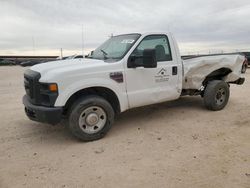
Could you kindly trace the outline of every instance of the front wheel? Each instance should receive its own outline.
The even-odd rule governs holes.
[[[215,111],[221,110],[222,109],[227,105],[230,93],[228,84],[226,82],[219,80],[216,80],[209,82],[208,85],[207,84],[204,94],[204,103],[207,109]]]
[[[69,117],[69,127],[72,134],[81,140],[86,141],[91,141],[99,139],[103,137],[110,129],[114,121],[114,111],[110,103],[103,98],[98,96],[92,95],[94,96],[87,96],[80,99],[75,102],[71,109]]]

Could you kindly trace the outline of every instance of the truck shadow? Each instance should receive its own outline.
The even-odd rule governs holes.
[[[207,110],[204,105],[203,102],[202,98],[198,97],[191,97],[187,96],[189,97],[182,97],[174,101],[172,101],[156,104],[143,107],[132,109],[120,114],[116,119],[114,127],[118,128],[119,130],[122,129],[129,129],[130,127],[134,127],[136,123],[151,120],[159,120],[163,118],[168,119],[178,118],[182,119],[182,114],[185,114],[187,110],[192,110],[192,113],[198,113],[202,111],[207,111]],[[139,124],[143,126],[142,123]]]
[[[142,118],[146,116],[144,115],[149,115],[152,113],[154,113],[159,112],[159,113],[167,111],[172,111],[176,113],[184,112],[186,110],[201,110],[205,111],[207,110],[204,105],[203,102],[203,100],[199,97],[182,97],[176,100],[162,103],[150,105],[148,106],[140,107],[129,110],[120,114],[117,120],[120,120],[124,118],[126,119],[131,116],[134,118]],[[136,116],[134,115],[136,112]]]

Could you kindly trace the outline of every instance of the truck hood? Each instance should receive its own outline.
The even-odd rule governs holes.
[[[39,72],[41,75],[40,82],[55,82],[60,81],[63,77],[64,79],[68,78],[68,79],[72,77],[82,79],[84,75],[89,78],[89,77],[97,74],[98,73],[103,73],[109,71],[113,65],[118,63],[115,63],[105,62],[102,60],[93,59],[89,59],[85,58],[87,59],[80,59],[62,60],[45,63],[40,64],[32,66],[30,69],[34,71]]]
[[[40,74],[44,74],[50,71],[60,70],[65,69],[65,70],[75,68],[81,68],[94,67],[104,63],[106,64],[103,60],[89,59],[73,59],[69,60],[63,60],[53,61],[36,65],[33,66],[29,69],[39,72]]]

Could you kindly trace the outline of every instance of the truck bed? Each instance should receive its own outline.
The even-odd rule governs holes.
[[[220,55],[209,55],[194,57],[186,58],[183,62],[183,89],[200,89],[202,85],[202,83],[208,75],[217,70],[222,69],[226,69],[231,70],[231,73],[230,73],[222,79],[227,82],[232,82],[237,80],[241,77],[243,77],[241,72],[243,61],[244,63],[245,58],[243,55],[237,54],[224,54]]]

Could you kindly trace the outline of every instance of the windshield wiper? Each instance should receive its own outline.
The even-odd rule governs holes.
[[[106,56],[109,54],[102,49],[100,50],[103,54],[105,59],[109,58]]]
[[[86,55],[88,56],[85,56],[85,58],[94,58],[90,55]]]

